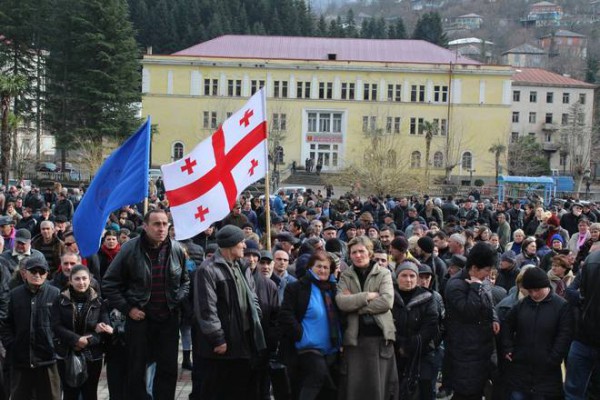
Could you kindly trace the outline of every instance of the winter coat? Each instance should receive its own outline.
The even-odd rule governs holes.
[[[145,233],[125,243],[115,258],[111,263],[102,280],[102,290],[105,297],[109,302],[111,309],[116,308],[126,316],[133,307],[142,308],[150,301],[151,289],[151,261],[142,245]],[[165,288],[167,303],[170,310],[176,310],[189,293],[189,276],[185,264],[185,256],[180,244],[175,241],[170,241],[169,255],[165,272]]]
[[[508,292],[511,288],[515,286],[516,282],[516,278],[520,271],[520,269],[515,266],[509,270],[499,268],[496,280],[495,285],[504,288]]]
[[[581,304],[580,318],[578,322],[578,328],[575,339],[589,346],[600,348],[600,335],[597,333],[600,332],[600,292],[597,285],[600,281],[600,252],[592,252],[585,261],[578,276],[580,280],[579,292],[582,299]]]
[[[35,368],[50,365],[56,362],[55,346],[54,342],[59,312],[58,308],[60,294],[59,290],[48,283],[44,283],[34,294],[26,283],[11,290],[7,317],[4,321],[0,330],[3,344],[7,350],[8,358],[11,365],[18,368]]]
[[[494,347],[494,338],[492,323],[499,321],[492,304],[491,289],[489,283],[468,283],[469,275],[467,270],[463,269],[449,280],[445,292],[446,316],[446,350],[450,364],[451,378],[453,387],[456,392],[463,395],[478,395],[482,393],[485,383],[489,378],[491,359]]]
[[[560,297],[565,298],[566,296],[566,288],[573,282],[574,278],[573,272],[570,269],[563,278],[561,278],[555,275],[551,269],[547,274],[550,280],[550,284],[553,291],[555,293]]]
[[[243,268],[238,260],[231,268],[218,250],[212,257],[205,260],[195,273],[194,286],[194,323],[200,329],[196,330],[197,339],[196,343],[200,343],[199,353],[203,358],[224,359],[232,359],[249,358],[266,349],[266,344],[260,320],[260,310],[257,297],[252,291],[245,278],[237,284],[247,284],[247,317],[250,323],[250,333],[251,343],[247,343],[244,336],[243,317],[239,302],[236,281],[232,268]],[[213,349],[223,344],[227,344],[227,351],[220,355],[215,353]]]
[[[58,317],[59,321],[56,330],[56,334],[58,341],[56,350],[59,357],[64,357],[67,353],[68,349],[74,349],[81,336],[91,335],[83,352],[88,360],[97,360],[102,359],[103,353],[103,336],[95,331],[96,325],[101,322],[106,324],[110,324],[108,309],[94,289],[90,287],[90,306],[85,316],[85,330],[82,334],[75,332],[74,324],[76,304],[72,301],[69,289],[62,291],[59,303],[59,313]]]
[[[526,297],[510,310],[503,324],[501,332],[503,355],[511,354],[512,362],[508,362],[506,374],[506,383],[511,390],[537,395],[552,397],[561,397],[563,393],[562,386],[561,364],[568,353],[573,333],[573,317],[567,302],[551,291],[545,299],[540,302],[533,301],[530,297]]]
[[[355,267],[351,266],[341,273],[335,299],[338,307],[346,316],[347,323],[344,333],[343,344],[347,346],[358,346],[359,316],[363,314],[372,315],[377,325],[383,333],[383,337],[387,340],[395,341],[395,328],[391,311],[394,300],[394,293],[392,279],[390,271],[377,265],[373,265],[372,269],[366,279],[362,289]],[[371,301],[367,301],[367,292],[377,292],[380,296]],[[351,294],[345,295],[343,290],[349,290]]]
[[[434,352],[436,346],[434,341],[439,335],[439,326],[438,322],[440,317],[438,310],[438,305],[434,297],[433,292],[428,289],[417,287],[408,304],[405,304],[401,296],[399,289],[395,287],[395,294],[392,312],[396,329],[396,341],[395,346],[401,353],[407,356],[411,356],[417,346],[417,336],[420,336],[421,344],[421,352],[423,355]]]

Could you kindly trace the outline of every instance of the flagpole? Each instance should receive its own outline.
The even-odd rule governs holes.
[[[266,163],[265,186],[265,218],[266,230],[265,234],[267,235],[266,245],[266,249],[271,252],[271,229],[270,206],[270,179],[269,168],[270,170],[269,161],[269,145],[268,140],[269,138],[268,123],[266,127],[266,132],[267,140],[265,140],[266,151],[265,152]],[[267,114],[266,102],[266,90],[267,89],[263,88],[262,93],[263,111]],[[267,121],[267,115],[265,116],[264,120]]]

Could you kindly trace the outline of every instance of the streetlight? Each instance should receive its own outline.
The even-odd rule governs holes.
[[[468,171],[470,174],[470,178],[469,185],[472,186],[473,186],[473,180],[472,182],[473,173],[477,171],[474,169],[469,168]]]

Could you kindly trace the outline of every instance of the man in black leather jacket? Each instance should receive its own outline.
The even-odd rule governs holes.
[[[24,265],[26,282],[10,291],[8,314],[2,325],[1,332],[2,341],[7,350],[7,358],[11,367],[10,398],[17,400],[28,400],[33,398],[57,400],[61,399],[60,380],[56,363],[56,357],[54,345],[54,331],[58,318],[58,304],[60,293],[58,289],[46,282],[49,269],[46,261],[42,258],[29,258]]]
[[[568,366],[564,389],[566,400],[587,399],[586,392],[589,385],[598,386],[598,378],[595,372],[592,376],[592,371],[600,365],[600,320],[600,292],[597,288],[600,284],[600,246],[593,246],[590,254],[585,261],[576,280],[580,280],[579,293],[581,298],[580,315],[574,340],[571,345],[567,361]]]
[[[177,381],[180,305],[189,293],[189,278],[185,263],[185,254],[180,244],[169,239],[168,234],[169,221],[165,211],[157,209],[150,211],[145,215],[142,234],[124,244],[119,253],[109,266],[102,282],[103,293],[111,308],[116,308],[127,317],[125,335],[128,354],[125,394],[111,394],[112,397],[146,400],[146,366],[156,361],[156,373],[153,384],[153,396],[157,399],[174,399]]]

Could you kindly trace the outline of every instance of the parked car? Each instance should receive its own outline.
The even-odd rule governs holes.
[[[162,176],[162,171],[159,169],[149,169],[149,178],[155,181],[160,177]]]
[[[36,165],[36,171],[43,172],[59,172],[60,168],[55,164],[50,162],[41,162]]]

